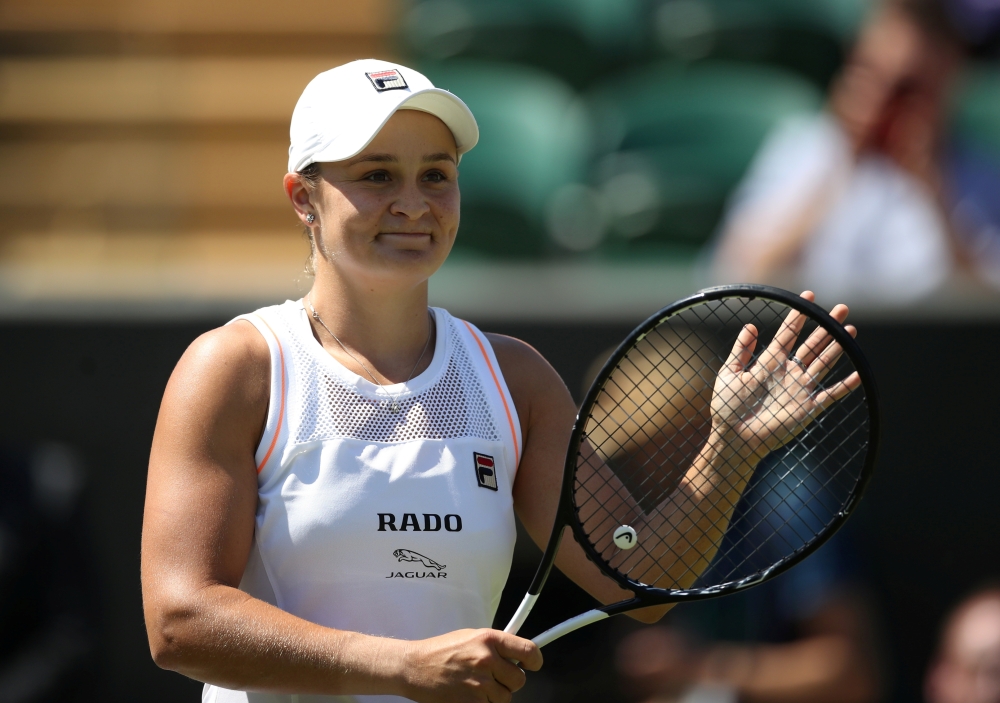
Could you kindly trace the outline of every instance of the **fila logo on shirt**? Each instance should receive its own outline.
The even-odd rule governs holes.
[[[495,462],[494,457],[474,452],[473,456],[478,486],[498,492],[498,486],[496,477]]]
[[[416,513],[403,513],[399,521],[394,513],[378,513],[379,525],[377,531],[383,532],[388,531],[397,532],[417,531],[435,532],[443,530],[450,532],[458,532],[462,530],[463,524],[461,516],[456,514],[448,514],[443,517],[437,514],[422,513],[423,521],[419,520]]]
[[[399,71],[394,69],[365,73],[378,92],[383,92],[396,89],[407,89],[408,86]]]

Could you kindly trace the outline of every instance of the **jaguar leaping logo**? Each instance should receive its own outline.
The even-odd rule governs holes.
[[[407,549],[398,549],[393,552],[393,556],[400,562],[419,562],[428,568],[433,568],[440,571],[446,567],[438,563],[428,557]]]

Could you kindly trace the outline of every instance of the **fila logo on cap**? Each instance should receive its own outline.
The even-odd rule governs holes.
[[[399,71],[394,69],[365,73],[378,92],[382,92],[397,89],[407,89],[408,86]]]
[[[474,459],[478,485],[481,487],[496,491],[498,490],[495,469],[495,461],[493,457],[484,454],[474,453]]]

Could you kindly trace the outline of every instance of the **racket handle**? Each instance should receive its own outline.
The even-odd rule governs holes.
[[[566,621],[544,632],[532,640],[540,648],[553,641],[567,634],[592,623],[608,618],[609,614],[601,610],[594,609]]]
[[[519,630],[529,615],[534,605],[538,598],[538,594],[527,593],[514,615],[504,630],[505,633],[516,635]]]

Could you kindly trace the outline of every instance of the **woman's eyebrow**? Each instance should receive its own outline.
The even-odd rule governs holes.
[[[360,156],[348,162],[349,166],[367,162],[388,163],[399,163],[398,157],[392,154],[386,153],[374,153]],[[450,154],[446,152],[440,152],[424,156],[422,162],[427,163],[442,161],[448,161],[452,163],[456,163],[456,159]]]
[[[453,164],[457,162],[453,156],[445,152],[440,152],[425,156],[422,162],[427,163],[441,161],[449,161]]]
[[[375,153],[373,154],[366,154],[361,156],[348,162],[348,165],[353,165],[366,162],[393,163],[397,163],[399,161],[397,157],[391,154],[385,153]]]

